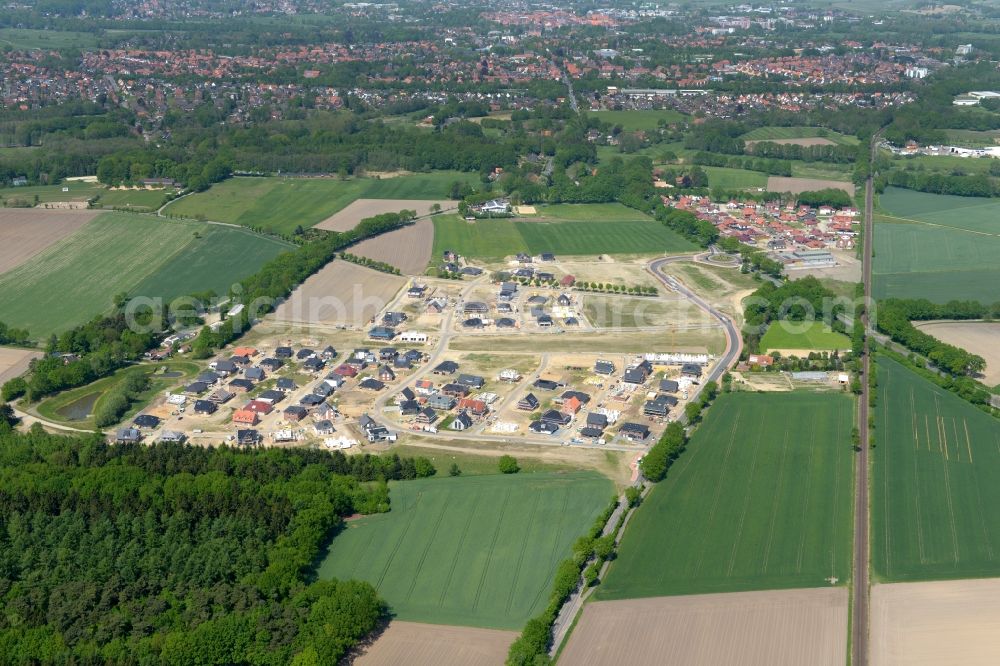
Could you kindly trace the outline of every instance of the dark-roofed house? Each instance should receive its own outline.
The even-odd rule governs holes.
[[[261,440],[261,437],[258,431],[254,429],[237,429],[236,441],[239,445],[246,446],[251,446],[259,444]]]
[[[623,382],[628,384],[641,385],[646,381],[647,377],[646,373],[639,368],[629,368],[625,370],[623,377]]]
[[[303,367],[305,371],[313,373],[321,371],[325,366],[325,362],[321,358],[315,357],[311,357],[304,362]]]
[[[455,373],[459,367],[457,363],[453,361],[447,360],[440,363],[432,370],[433,374],[442,375],[449,375]]]
[[[516,324],[515,320],[511,318],[504,317],[496,320],[495,324],[496,328],[515,328]]]
[[[591,398],[589,394],[580,391],[572,390],[567,390],[561,395],[561,399],[565,401],[574,398],[582,404],[587,404],[590,402]]]
[[[394,371],[386,365],[384,365],[379,368],[378,376],[381,381],[386,382],[394,381],[396,379],[396,375]]]
[[[484,327],[484,321],[480,318],[476,317],[474,318],[470,318],[463,321],[462,324],[464,328],[476,329],[480,329]]]
[[[302,397],[299,401],[300,404],[306,407],[312,407],[321,404],[325,401],[324,397],[314,393],[310,393]]]
[[[548,380],[539,378],[534,381],[532,385],[535,388],[540,390],[553,391],[557,389],[563,385],[558,382],[552,380]]]
[[[195,414],[212,414],[216,412],[218,408],[216,403],[206,400],[195,400],[193,409]]]
[[[427,407],[419,411],[416,417],[416,420],[421,423],[430,424],[437,420],[437,415],[433,408]]]
[[[226,376],[236,373],[238,369],[234,362],[227,360],[219,360],[210,365],[215,371],[217,373],[221,375]]]
[[[481,389],[485,384],[485,379],[481,376],[469,374],[460,374],[457,380],[457,383],[467,386],[473,389]]]
[[[580,436],[587,439],[599,439],[603,434],[603,430],[598,428],[588,426],[580,429]]]
[[[377,379],[371,378],[366,378],[359,383],[358,387],[365,390],[375,391],[379,391],[385,388],[385,384]]]
[[[551,316],[547,314],[542,314],[537,317],[536,322],[538,326],[543,327],[550,327],[554,324]]]
[[[445,395],[457,398],[463,398],[469,395],[470,391],[469,387],[465,385],[456,383],[448,383],[441,388],[441,392]]]
[[[616,370],[615,365],[613,362],[605,360],[598,360],[595,364],[594,371],[596,374],[608,376],[614,374]]]
[[[472,419],[464,410],[455,417],[449,425],[449,429],[457,431],[462,431],[471,427],[473,423]]]
[[[274,358],[266,358],[261,361],[260,364],[261,367],[270,372],[274,372],[281,368],[285,364],[280,359]]]
[[[624,437],[634,442],[644,441],[649,436],[650,432],[649,428],[642,424],[627,422],[619,426],[619,434]]]
[[[276,359],[289,359],[293,357],[293,351],[291,347],[284,346],[276,347],[275,354]]]
[[[203,383],[207,385],[212,385],[219,381],[222,377],[218,374],[210,371],[205,371],[207,372],[200,373],[196,379],[197,382]]]
[[[429,397],[426,402],[427,406],[433,409],[446,411],[454,408],[456,401],[453,397],[440,394],[436,394]]]
[[[322,397],[329,397],[334,391],[334,387],[325,381],[317,383],[313,388],[311,392]]]
[[[543,413],[540,420],[544,421],[552,422],[562,426],[569,424],[573,418],[570,415],[556,410],[549,410]]]
[[[306,417],[308,413],[304,406],[298,405],[291,405],[283,410],[283,417],[290,422],[296,422],[300,421]]]
[[[369,337],[375,340],[392,340],[396,335],[395,329],[384,326],[374,326],[368,333]]]
[[[257,397],[258,400],[269,402],[272,404],[279,402],[284,399],[285,395],[283,392],[272,389],[268,389],[261,392]]]
[[[233,379],[229,384],[229,388],[237,392],[248,392],[252,390],[254,386],[253,382],[247,379],[241,378]]]
[[[141,432],[135,428],[124,428],[117,431],[115,441],[120,444],[127,443],[138,443],[142,438]]]
[[[666,417],[669,411],[669,406],[665,401],[657,399],[644,401],[643,414],[647,416],[663,418]]]
[[[406,400],[399,403],[400,413],[403,416],[408,416],[416,414],[420,411],[420,406],[418,400]]]
[[[682,377],[694,380],[700,380],[702,375],[702,367],[693,363],[686,363],[682,365],[681,372]]]
[[[295,390],[297,386],[291,378],[280,378],[276,381],[275,388],[280,391],[286,392]]]
[[[677,381],[666,379],[662,379],[659,384],[659,390],[663,392],[670,393],[676,393],[679,389],[679,385]]]
[[[601,413],[591,412],[587,414],[586,421],[587,427],[594,428],[601,430],[605,429],[608,425],[608,419],[606,415]]]
[[[191,395],[197,395],[203,393],[208,390],[208,385],[203,382],[196,381],[192,383],[185,387],[184,393]]]
[[[529,426],[529,430],[535,433],[552,435],[559,431],[559,426],[556,422],[539,420],[537,421],[533,421]]]
[[[539,400],[531,393],[527,393],[517,404],[518,409],[526,411],[535,411],[539,406]]]
[[[309,358],[315,356],[314,350],[306,348],[302,348],[295,355],[297,360],[304,360]]]
[[[139,428],[156,428],[160,423],[160,419],[155,416],[147,414],[139,414],[133,421],[134,425]]]
[[[265,374],[263,369],[259,367],[254,367],[244,370],[244,376],[247,380],[258,381],[263,381],[265,378]]]

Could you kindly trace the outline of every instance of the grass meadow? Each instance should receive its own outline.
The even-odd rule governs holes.
[[[762,172],[725,167],[702,166],[708,176],[708,180],[710,188],[722,188],[728,190],[759,188],[766,188],[768,175]]]
[[[437,478],[391,483],[391,512],[350,521],[342,532],[334,538],[319,569],[319,578],[363,579],[374,585],[396,618],[403,620],[516,630],[545,607],[557,564],[569,555],[572,542],[581,537],[615,494],[612,482],[596,473],[574,472]]]
[[[535,255],[544,252],[567,256],[581,256],[605,254],[656,254],[697,250],[695,245],[667,227],[626,208],[601,204],[591,211],[588,205],[552,206],[538,210],[544,219],[525,221],[505,219],[481,220],[470,223],[455,215],[434,216],[435,235],[432,256],[440,257],[443,250],[449,249],[469,257],[494,261],[522,251]],[[560,218],[553,217],[553,213],[567,215]]]
[[[207,191],[184,197],[169,205],[164,212],[172,215],[224,222],[265,229],[276,233],[290,234],[299,226],[306,228],[313,226],[360,198],[393,199],[446,199],[453,181],[471,181],[476,174],[453,172],[436,172],[381,179],[365,178],[345,180],[330,178],[241,177],[235,177],[214,185]]]
[[[872,490],[872,560],[874,574],[882,581],[903,581],[1000,576],[1000,514],[995,510],[1000,501],[1000,422],[962,399],[924,379],[884,356],[878,358],[878,403],[875,409],[876,422]]]
[[[991,303],[998,299],[996,287],[1000,274],[996,259],[1000,254],[1000,200],[970,198],[922,193],[889,187],[879,200],[880,214],[876,216],[874,256],[874,289],[876,298],[896,297],[929,299],[938,302],[969,298]]]
[[[773,322],[765,333],[761,340],[760,344],[761,350],[786,349],[823,351],[842,350],[851,349],[851,340],[844,334],[834,331],[822,321],[813,321],[800,332],[798,325],[794,330],[790,330],[780,322]]]
[[[61,332],[110,309],[117,293],[138,293],[136,287],[143,286],[141,294],[149,296],[176,294],[181,287],[201,291],[216,286],[224,294],[235,280],[255,272],[264,261],[284,250],[285,244],[252,235],[241,230],[224,230],[200,222],[169,220],[149,216],[121,213],[105,213],[95,218],[75,233],[51,246],[26,263],[0,275],[0,314],[7,325],[28,329],[36,339],[43,339],[53,332]]]
[[[611,599],[784,588],[829,586],[831,577],[843,584],[851,573],[853,461],[850,436],[854,413],[854,399],[841,394],[826,392],[795,392],[791,393],[737,393],[721,395],[666,478],[653,489],[628,526],[615,561],[597,592],[598,599]]]
[[[818,127],[797,126],[795,127],[759,127],[745,134],[741,138],[746,141],[763,141],[772,140],[776,141],[792,139],[813,138],[825,138],[837,144],[844,145],[855,145],[859,143],[858,137],[844,135],[830,129]]]

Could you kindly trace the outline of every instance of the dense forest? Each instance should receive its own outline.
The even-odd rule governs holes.
[[[242,450],[166,445],[110,446],[97,436],[65,437],[12,431],[7,410],[0,414],[0,604],[0,652],[5,663],[333,664],[384,620],[386,607],[369,584],[351,581],[315,581],[312,564],[348,514],[388,511],[387,481],[435,474],[428,460],[334,454],[304,450]]]

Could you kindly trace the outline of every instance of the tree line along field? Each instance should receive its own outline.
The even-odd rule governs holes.
[[[1000,247],[1000,223],[995,221],[1000,213],[1000,204],[995,201],[922,193],[890,188],[880,197],[880,208],[884,214],[876,216],[875,232],[874,281],[874,297],[926,298],[939,303],[954,299],[973,299],[992,304],[997,299],[996,284],[1000,276],[996,261]]]
[[[212,186],[209,190],[181,198],[170,204],[164,212],[170,215],[218,221],[263,229],[282,234],[290,234],[298,227],[308,228],[331,216],[357,199],[446,199],[454,181],[469,182],[475,179],[475,174],[455,172],[436,172],[380,179],[372,178],[358,178],[346,180],[330,178],[256,177],[234,177]]]
[[[855,401],[846,395],[827,392],[794,392],[790,393],[734,393],[721,395],[664,481],[657,484],[629,523],[616,559],[596,594],[600,600],[682,594],[828,586],[834,579],[842,585],[851,572],[852,468],[851,432]]]
[[[960,578],[1000,576],[1000,514],[995,510],[1000,502],[1000,422],[951,393],[922,378],[883,355],[877,359],[878,403],[875,410],[876,421],[872,497],[872,559],[875,576],[885,582]]]
[[[809,350],[822,351],[847,350],[851,348],[851,341],[846,335],[832,330],[828,325],[821,321],[815,321],[805,324],[794,322],[775,321],[771,324],[760,341],[761,350]]]
[[[519,629],[526,620],[541,611],[547,601],[557,563],[569,555],[571,544],[585,532],[614,495],[613,483],[596,473],[572,472],[437,478],[390,484],[391,512],[351,521],[333,540],[318,572],[320,578],[358,579],[371,582],[397,619],[440,624],[453,624],[504,629]]]
[[[435,236],[432,257],[437,259],[446,248],[468,257],[497,260],[521,252],[537,255],[542,252],[551,252],[559,256],[613,254],[661,254],[665,252],[683,252],[696,250],[697,246],[653,219],[613,221],[590,220],[556,221],[524,221],[505,219],[480,220],[467,222],[457,215],[440,215],[434,217]]]
[[[142,296],[174,295],[213,288],[224,294],[233,282],[254,272],[267,260],[288,248],[287,244],[250,234],[242,230],[217,228],[201,222],[169,220],[127,213],[104,213],[26,262],[0,275],[0,315],[7,325],[28,329],[35,339],[44,339],[51,333],[66,330],[111,308],[114,296],[119,293],[132,293],[142,286]]]

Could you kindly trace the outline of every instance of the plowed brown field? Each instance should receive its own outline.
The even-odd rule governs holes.
[[[0,212],[0,274],[27,262],[32,257],[61,239],[73,233],[96,216],[100,211],[92,210],[32,209],[2,208]]]

